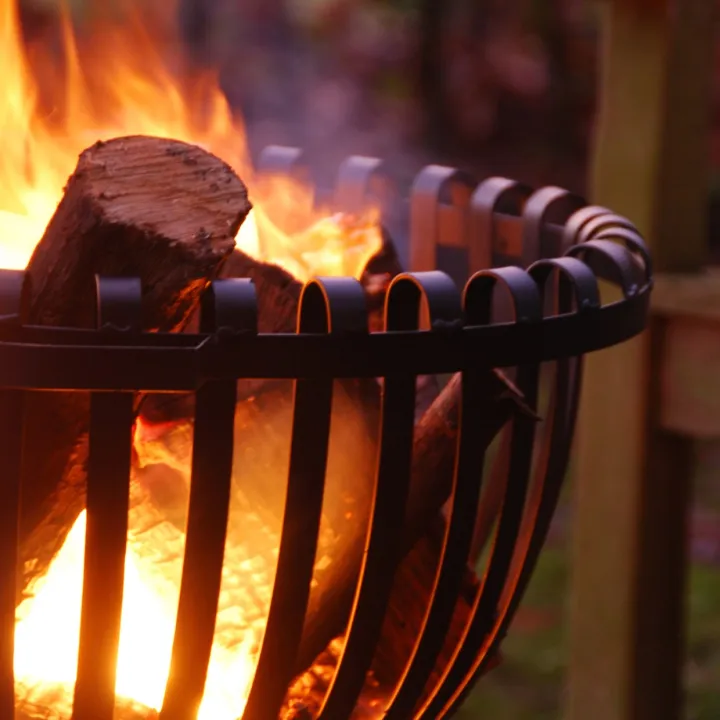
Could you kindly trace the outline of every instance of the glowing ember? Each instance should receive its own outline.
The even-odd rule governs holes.
[[[0,76],[3,80],[0,107],[0,267],[24,268],[60,198],[65,181],[75,166],[79,152],[97,140],[132,134],[160,135],[201,145],[228,161],[249,184],[255,208],[240,230],[237,244],[249,254],[280,264],[304,281],[313,275],[359,275],[369,258],[380,248],[381,240],[375,215],[348,223],[315,210],[305,188],[272,178],[256,183],[248,157],[244,132],[217,86],[207,80],[181,84],[163,66],[141,24],[123,23],[122,27],[95,33],[93,46],[78,51],[69,24],[65,23],[65,76],[57,83],[57,60],[40,47],[31,73],[21,39],[15,0],[0,0]],[[162,518],[149,519],[147,507],[139,501],[131,514],[117,680],[117,695],[150,709],[160,709],[167,679],[177,605],[184,533]],[[38,581],[18,609],[15,662],[19,699],[60,717],[69,716],[77,661],[85,527],[85,514],[81,514],[46,576]],[[216,637],[200,719],[235,720],[242,712],[246,692],[265,618],[248,605],[247,592],[237,595],[237,577],[224,570]],[[274,569],[253,568],[254,558],[230,557],[227,566],[241,567],[254,578],[260,606],[267,607]],[[40,108],[41,88],[53,87],[52,114]]]

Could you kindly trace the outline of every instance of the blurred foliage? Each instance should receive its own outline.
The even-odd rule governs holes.
[[[690,581],[688,647],[688,660],[686,673],[688,693],[688,702],[686,716],[688,720],[715,720],[720,717],[720,688],[717,681],[720,676],[720,601],[720,572],[715,568],[696,566],[692,570]]]
[[[501,718],[505,720],[562,720],[564,678],[567,661],[567,645],[566,606],[569,588],[568,552],[562,547],[550,546],[542,554],[529,588],[503,646],[503,663],[480,681],[457,716],[458,720],[475,720]],[[720,716],[720,612],[720,571],[717,567],[695,564],[691,569],[688,608],[688,656],[686,668],[687,696],[685,720],[717,720]]]

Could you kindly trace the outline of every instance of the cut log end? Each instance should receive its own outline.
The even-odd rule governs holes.
[[[84,151],[66,187],[64,197],[30,260],[31,298],[28,321],[36,324],[91,326],[93,275],[140,275],[143,285],[144,319],[147,329],[175,330],[183,325],[204,286],[216,273],[235,247],[235,235],[251,207],[244,184],[227,164],[199,147],[177,141],[135,135],[96,144]]]

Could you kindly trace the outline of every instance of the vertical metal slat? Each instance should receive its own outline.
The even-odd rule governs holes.
[[[18,529],[21,469],[23,446],[23,423],[24,391],[4,389],[0,391],[0,621],[0,717],[12,720],[15,716],[14,659],[15,612],[17,601],[17,589],[15,580],[18,575]],[[24,272],[0,270],[0,316],[6,322],[19,322],[24,282]]]
[[[511,446],[506,493],[488,567],[469,621],[466,634],[446,670],[441,681],[418,714],[418,720],[437,720],[444,705],[466,674],[468,661],[484,650],[485,639],[494,625],[500,601],[509,576],[517,538],[523,515],[531,465],[535,431],[535,419],[524,415],[514,417],[511,429]],[[537,405],[539,365],[520,365],[518,369],[516,382],[531,409]]]
[[[484,457],[474,446],[474,439],[482,434],[482,424],[485,417],[485,409],[479,399],[483,397],[483,379],[489,370],[481,366],[463,372],[462,399],[458,446],[451,504],[451,512],[431,600],[421,631],[395,695],[385,712],[386,720],[403,720],[409,717],[420,698],[442,650],[460,592],[462,579],[466,571],[480,496]],[[465,321],[471,325],[483,325],[491,322],[493,291],[498,282],[502,282],[510,291],[514,307],[515,319],[522,318],[524,322],[537,322],[542,318],[540,298],[536,285],[525,272],[513,267],[498,271],[483,271],[474,276],[465,289]]]
[[[467,672],[450,695],[439,717],[452,716],[466,696],[475,678],[481,674],[488,658],[501,642],[522,598],[544,543],[559,496],[568,462],[577,407],[581,374],[581,358],[565,358],[556,363],[555,386],[540,452],[527,505],[527,513],[518,538],[511,580],[504,593],[503,604],[498,613],[494,627],[489,634],[487,644],[473,657],[467,656]],[[577,307],[591,312],[599,306],[596,278],[589,270],[585,271],[572,260],[551,260],[537,263],[530,271],[541,287],[553,266],[567,271],[556,285],[556,313],[571,313],[573,298]],[[568,278],[572,279],[572,293],[569,288]]]
[[[399,560],[404,516],[410,482],[414,422],[416,377],[411,373],[385,377],[383,390],[380,443],[375,492],[363,563],[343,649],[337,668],[319,715],[320,720],[349,717],[362,690],[379,638]],[[398,276],[389,287],[386,305],[386,330],[415,330],[418,326],[421,303],[425,297],[436,319],[457,320],[459,315],[459,298],[453,282],[443,273],[430,272]]]
[[[121,619],[128,518],[129,490],[134,394],[130,392],[91,393],[90,406],[89,447],[87,482],[87,517],[82,604],[77,673],[73,709],[73,720],[112,720],[114,714],[116,673]],[[140,325],[141,289],[136,279],[98,278],[97,285],[99,327],[139,331]]]
[[[0,390],[0,456],[2,460],[0,476],[0,703],[0,717],[12,720],[15,716],[14,663],[15,612],[17,601],[17,588],[15,580],[18,574],[18,530],[21,463],[22,459],[24,390]]]
[[[202,701],[214,636],[222,573],[232,481],[236,384],[234,380],[206,382],[196,393],[190,492],[183,569],[169,676],[160,717],[164,720],[195,720]],[[254,287],[249,280],[229,279],[214,282],[202,298],[200,331],[206,333],[243,331],[257,333],[257,307]]]
[[[295,383],[294,408],[288,486],[277,568],[268,619],[257,669],[242,720],[276,720],[293,672],[308,602],[317,546],[324,491],[331,417],[333,377],[318,379],[298,379]],[[368,333],[366,303],[363,289],[357,281],[346,278],[320,278],[305,286],[300,303],[299,332]]]

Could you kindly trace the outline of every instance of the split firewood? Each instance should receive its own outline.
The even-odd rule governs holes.
[[[143,287],[143,319],[146,330],[180,330],[187,321],[208,281],[215,277],[235,246],[234,238],[250,207],[245,186],[226,163],[197,147],[170,140],[137,136],[98,143],[84,151],[66,187],[65,194],[26,268],[31,284],[25,323],[86,328],[93,326],[94,275],[139,277]],[[88,403],[87,393],[28,393],[25,443],[33,450],[25,454],[20,530],[22,588],[45,571],[85,503]]]
[[[410,539],[416,537],[432,518],[439,507],[449,499],[454,468],[462,388],[462,374],[456,373],[448,382],[417,424],[415,430],[413,472],[413,483],[407,511],[407,528]],[[493,408],[493,412],[488,412],[481,427],[481,433],[475,440],[478,451],[488,448],[511,416],[520,413],[536,418],[535,414],[523,401],[519,390],[499,370],[488,370],[482,377],[482,387],[481,398]],[[494,523],[494,517],[486,520]],[[488,485],[486,494],[492,489]]]

